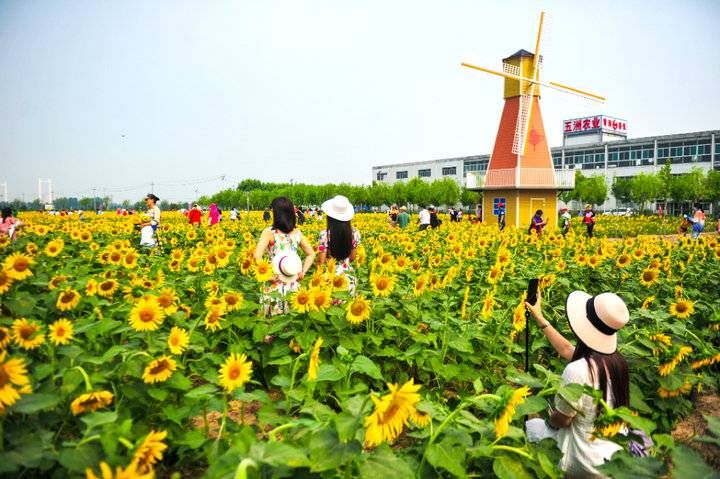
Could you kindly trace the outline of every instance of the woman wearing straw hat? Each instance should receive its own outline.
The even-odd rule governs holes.
[[[348,273],[352,271],[351,262],[355,259],[356,249],[361,241],[360,233],[350,224],[354,214],[354,208],[345,196],[338,195],[333,198],[324,202],[321,209],[327,215],[327,228],[320,233],[318,251],[319,264],[324,264],[328,255],[336,260],[335,275],[346,275],[348,282],[348,291],[353,295],[356,287],[356,278]]]
[[[614,293],[604,293],[594,296],[576,290],[567,297],[566,312],[570,328],[577,339],[577,346],[573,345],[566,339],[542,316],[540,295],[535,305],[525,304],[548,340],[559,355],[570,362],[563,371],[561,383],[587,385],[602,392],[605,402],[611,407],[629,406],[629,375],[627,363],[617,349],[617,331],[626,325],[629,319],[629,312],[623,300]],[[575,401],[569,401],[559,395],[555,396],[554,407],[548,419],[532,419],[526,422],[528,439],[533,442],[546,438],[554,438],[563,454],[559,467],[566,473],[565,477],[604,477],[594,467],[603,463],[622,447],[612,442],[598,438],[591,439],[598,408],[591,396],[584,394]]]
[[[588,238],[593,238],[593,231],[596,220],[595,217],[596,216],[592,208],[592,204],[586,204],[583,214],[583,221],[586,225]]]
[[[264,314],[268,317],[289,312],[289,306],[286,298],[287,294],[299,290],[299,282],[313,264],[315,253],[313,248],[300,230],[296,228],[296,219],[294,205],[288,198],[278,197],[272,200],[271,207],[273,214],[273,225],[262,232],[254,253],[255,262],[259,262],[265,253],[269,255],[273,270],[273,276],[270,281],[263,285],[261,297]],[[302,263],[297,252],[299,246],[306,255]]]

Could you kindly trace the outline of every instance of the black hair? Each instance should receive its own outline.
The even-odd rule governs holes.
[[[344,260],[350,256],[353,246],[353,235],[351,221],[340,221],[327,215],[328,249],[331,257],[340,260]]]
[[[700,204],[698,203],[697,203],[693,206],[698,210],[703,211]]]
[[[619,351],[609,354],[604,354],[594,350],[588,346],[581,340],[577,337],[578,341],[572,358],[572,362],[583,358],[587,363],[591,380],[594,383],[596,379],[594,374],[598,375],[597,379],[599,384],[599,388],[603,393],[604,400],[608,404],[609,397],[608,380],[610,380],[613,399],[612,407],[616,408],[623,406],[628,407],[630,402],[629,397],[629,369],[626,360]],[[593,362],[597,369],[596,371],[593,367]]]
[[[538,209],[535,213],[535,215],[542,216],[543,213],[541,209]]]
[[[271,206],[273,213],[273,221],[272,228],[283,232],[287,234],[293,231],[296,225],[296,219],[294,206],[291,200],[286,197],[277,197],[272,200],[270,207]]]
[[[3,207],[2,210],[2,219],[3,221],[7,218],[12,216],[12,209],[9,207]]]

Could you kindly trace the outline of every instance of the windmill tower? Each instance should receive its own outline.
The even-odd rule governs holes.
[[[463,66],[504,78],[504,96],[505,102],[496,139],[483,186],[483,202],[484,220],[489,220],[491,215],[505,214],[507,224],[517,227],[527,227],[535,211],[540,208],[552,223],[557,217],[557,190],[574,188],[574,175],[560,186],[553,164],[550,149],[546,138],[539,101],[541,86],[572,94],[595,101],[603,102],[606,98],[554,82],[540,82],[539,74],[542,67],[542,57],[539,52],[544,15],[542,11],[540,18],[534,54],[522,49],[504,59],[502,72],[464,63]]]

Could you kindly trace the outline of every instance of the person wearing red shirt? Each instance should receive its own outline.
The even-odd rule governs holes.
[[[201,223],[202,215],[202,211],[197,204],[194,204],[192,209],[189,211],[188,215],[189,223],[193,225],[198,225]]]

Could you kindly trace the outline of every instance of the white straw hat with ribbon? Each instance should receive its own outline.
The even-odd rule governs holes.
[[[574,291],[568,296],[566,304],[566,311],[570,327],[577,337],[590,348],[604,354],[613,354],[617,348],[617,331],[623,328],[629,320],[629,311],[623,300],[614,293],[604,293],[594,296],[582,291]]]
[[[338,195],[333,198],[326,201],[322,204],[322,211],[332,218],[341,221],[350,221],[354,215],[354,209],[352,205],[346,197],[341,195]]]
[[[290,282],[295,281],[302,270],[302,262],[298,254],[294,252],[290,252],[286,253],[279,253],[274,256],[272,263],[273,272],[282,282]]]

